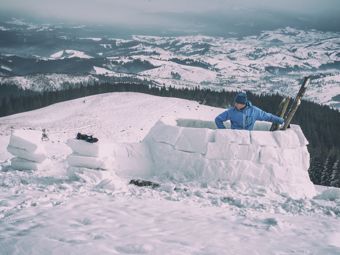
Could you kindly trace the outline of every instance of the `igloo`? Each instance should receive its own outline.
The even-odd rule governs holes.
[[[123,146],[117,146],[114,157],[117,171],[129,172],[142,177],[150,177],[154,176],[168,178],[174,181],[183,182],[197,181],[207,183],[215,181],[225,181],[237,189],[244,191],[257,188],[263,188],[274,192],[283,193],[295,198],[308,197],[314,196],[316,192],[314,186],[310,180],[308,173],[310,158],[307,148],[308,142],[301,129],[298,125],[291,125],[290,129],[283,131],[268,132],[271,123],[257,122],[253,131],[241,130],[231,130],[227,123],[227,129],[216,129],[215,123],[211,121],[192,119],[184,119],[162,118],[154,125],[141,143],[135,144],[127,144]]]

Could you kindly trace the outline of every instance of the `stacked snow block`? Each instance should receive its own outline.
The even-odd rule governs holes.
[[[208,123],[205,121],[185,119],[170,119],[164,118],[157,122],[143,141],[148,147],[152,158],[153,175],[162,176],[180,181],[200,181],[205,182],[221,180],[229,182],[232,186],[245,190],[253,188],[263,188],[275,192],[287,194],[295,198],[315,196],[315,188],[309,178],[308,171],[310,158],[307,148],[308,142],[299,126],[292,124],[290,129],[283,131],[268,132],[271,123],[257,122],[254,131],[225,129],[221,130],[212,128],[215,122]]]
[[[7,148],[8,152],[15,156],[15,157],[11,159],[11,168],[18,170],[39,170],[44,168],[44,162],[46,158],[45,151],[41,143],[41,138],[42,134],[40,131],[28,130],[14,130],[11,135],[8,147]]]
[[[95,143],[90,143],[83,140],[73,139],[69,139],[66,144],[71,148],[73,153],[68,156],[67,159],[69,166],[74,167],[79,167],[93,169],[108,169],[107,158],[105,155],[107,155],[108,149],[106,146],[100,144],[99,142]]]

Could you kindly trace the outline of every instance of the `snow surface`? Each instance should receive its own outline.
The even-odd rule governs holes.
[[[147,151],[143,154],[143,140],[160,118],[205,120],[206,128],[223,109],[200,105],[196,102],[172,98],[164,98],[135,93],[109,93],[60,103],[41,109],[1,118],[0,136],[0,245],[2,254],[217,254],[340,254],[340,208],[339,189],[333,188],[316,187],[317,193],[316,197],[295,199],[285,193],[271,192],[268,187],[240,190],[224,180],[200,182],[193,178],[190,182],[155,176],[152,180],[161,183],[159,188],[138,187],[128,184],[130,178],[139,175],[138,166],[147,164]],[[73,153],[66,141],[80,132],[96,135],[100,142],[115,143],[114,154],[141,159],[128,171],[104,171],[68,166],[66,158]],[[10,166],[11,155],[7,151],[12,129],[47,129],[49,140],[43,142],[49,162],[44,168],[36,171],[14,171]],[[167,130],[160,139],[171,142],[172,137]],[[303,136],[286,144],[305,143]],[[246,136],[240,140],[246,143],[252,142]],[[183,141],[180,146],[189,146]],[[213,167],[210,174],[215,174]],[[175,126],[169,124],[167,129]],[[184,163],[196,164],[192,161]]]

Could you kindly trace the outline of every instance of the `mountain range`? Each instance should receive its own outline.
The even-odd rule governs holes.
[[[340,34],[336,32],[327,32],[310,29],[304,30],[287,27],[245,36],[235,34],[225,37],[197,35],[187,36],[153,36],[145,35],[117,36],[112,32],[93,26],[80,26],[41,24],[33,24],[17,18],[0,22],[0,84],[13,84],[22,88],[40,91],[62,89],[65,83],[72,84],[86,83],[93,80],[99,81],[124,77],[130,77],[154,82],[162,86],[195,87],[207,87],[218,90],[246,90],[259,93],[277,94],[295,96],[303,76],[312,76],[312,81],[306,93],[306,99],[340,109]]]

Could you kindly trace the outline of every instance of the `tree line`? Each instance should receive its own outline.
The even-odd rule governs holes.
[[[206,105],[225,108],[232,105],[236,92],[218,91],[205,88],[204,89],[197,87],[193,88],[157,87],[144,81],[142,82],[120,82],[116,83],[110,82],[97,82],[90,85],[81,83],[78,87],[66,86],[64,90],[36,92],[29,90],[23,90],[13,85],[4,85],[0,86],[0,116],[5,116],[17,113],[36,109],[60,102],[97,94],[115,92],[137,92],[166,97],[175,97],[184,99],[193,100]],[[292,122],[300,125],[306,137],[310,143],[308,147],[311,157],[311,162],[309,172],[311,180],[315,184],[340,187],[340,112],[331,108],[307,101],[303,100]],[[257,106],[268,112],[275,113],[282,99],[280,95],[255,94],[247,92],[249,99]]]

